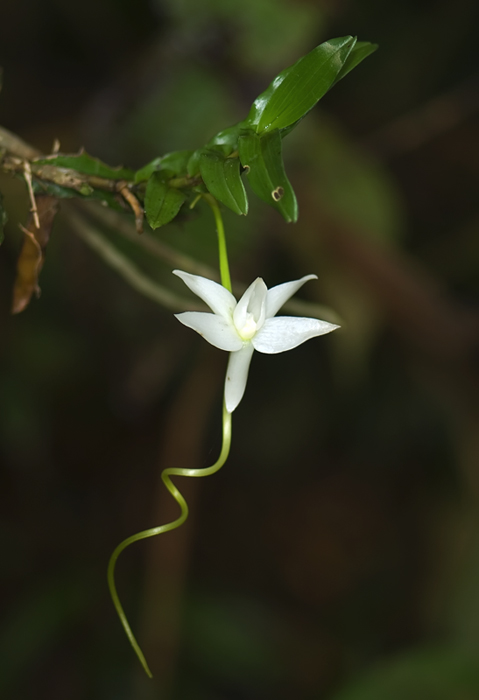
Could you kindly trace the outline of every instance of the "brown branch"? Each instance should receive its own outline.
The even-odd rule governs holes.
[[[6,153],[15,156],[21,160],[32,160],[35,158],[40,156],[40,152],[17,136],[3,127],[0,126],[0,149]]]
[[[77,191],[82,195],[88,195],[94,190],[101,190],[120,193],[134,212],[135,216],[137,231],[142,233],[143,217],[143,209],[140,203],[130,188],[143,189],[146,183],[135,183],[122,180],[106,178],[95,175],[80,172],[72,168],[68,168],[48,163],[37,163],[39,159],[44,160],[57,157],[55,153],[45,156],[7,130],[0,126],[0,169],[5,172],[14,174],[18,173],[25,174],[25,162],[29,163],[32,175],[38,180],[47,183],[51,183]],[[184,188],[191,188],[201,183],[201,177],[187,177],[173,178],[168,182],[171,187]]]
[[[122,181],[117,184],[117,189],[129,205],[131,208],[135,216],[135,220],[136,230],[138,234],[143,233],[144,210],[140,203],[133,193],[129,190],[128,182]]]
[[[29,161],[25,160],[23,164],[23,172],[24,178],[26,182],[30,200],[31,204],[31,208],[30,210],[32,214],[34,223],[36,228],[39,229],[40,225],[37,207],[34,192],[33,192],[31,167]]]
[[[30,160],[20,159],[17,155],[12,155],[7,152],[1,161],[0,168],[5,172],[11,174],[25,174],[25,162],[29,164],[31,173],[37,180],[57,185],[77,191],[82,195],[90,195],[94,188],[110,192],[118,192],[118,180],[103,178],[96,175],[91,175],[79,172],[73,169],[44,163],[38,163],[34,160]],[[122,181],[122,187],[126,186]]]

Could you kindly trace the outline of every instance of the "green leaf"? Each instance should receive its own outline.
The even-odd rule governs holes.
[[[228,156],[238,149],[238,140],[241,133],[248,125],[246,121],[242,121],[216,134],[205,146],[198,149],[192,153],[187,166],[188,175],[191,177],[200,174],[200,161],[203,153],[208,152],[216,151],[221,155]]]
[[[45,165],[49,165],[76,170],[78,172],[107,179],[120,180],[132,180],[134,175],[133,171],[122,167],[116,168],[112,168],[98,159],[91,156],[84,151],[76,155],[60,155],[52,157],[36,159],[34,163]]]
[[[152,174],[159,169],[162,160],[162,156],[156,158],[135,172],[134,179],[135,183],[138,183],[149,180]]]
[[[246,215],[248,211],[248,202],[240,171],[240,163],[238,158],[226,158],[220,153],[213,151],[204,151],[200,157],[200,172],[206,187],[213,196],[239,215]]]
[[[187,169],[188,174],[191,178],[200,173],[200,161],[201,155],[205,149],[203,147],[193,152],[188,162]]]
[[[282,157],[282,139],[279,131],[275,130],[260,136],[254,132],[244,133],[239,138],[239,152],[241,164],[247,171],[247,177],[254,192],[264,201],[279,211],[287,222],[296,222],[298,217],[298,210],[296,197],[293,189],[285,173]]]
[[[134,177],[135,183],[146,181],[150,178],[153,172],[160,171],[168,178],[177,177],[182,175],[186,175],[188,162],[193,152],[190,150],[182,150],[173,152],[157,158],[152,161],[136,172]]]
[[[252,105],[247,121],[259,133],[275,129],[284,129],[296,122],[308,113],[329,89],[342,69],[357,39],[351,36],[346,36],[325,42],[300,59],[292,66],[284,70],[275,78],[266,91],[259,96]]]
[[[334,85],[343,78],[366,58],[378,49],[378,45],[368,42],[357,42],[353,47],[342,68],[336,77],[332,85]]]
[[[35,194],[48,194],[59,199],[77,198],[80,199],[100,201],[105,204],[110,208],[121,211],[125,211],[125,207],[122,207],[114,193],[103,190],[92,190],[88,193],[83,195],[74,189],[61,186],[50,182],[33,180],[33,190]]]
[[[0,246],[4,239],[4,227],[7,222],[8,218],[6,212],[4,208],[3,197],[2,193],[0,191]]]
[[[378,44],[372,44],[368,42],[357,42],[353,47],[341,70],[329,89],[335,85],[338,81],[344,77],[368,56],[375,52],[378,48]],[[302,116],[302,117],[285,128],[280,130],[283,138],[289,134],[297,125],[305,115]]]
[[[186,198],[185,194],[179,189],[170,187],[164,182],[160,173],[154,172],[148,182],[145,197],[145,211],[148,222],[152,229],[155,229],[166,224],[175,218]]]
[[[186,174],[188,161],[192,154],[192,150],[182,150],[169,153],[163,156],[159,165],[158,170],[167,173],[173,177],[177,177]]]
[[[229,155],[238,148],[238,139],[243,129],[249,125],[244,121],[242,121],[218,133],[208,142],[207,147],[215,146],[220,148],[225,156]]]

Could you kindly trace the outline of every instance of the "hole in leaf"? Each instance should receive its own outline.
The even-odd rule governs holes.
[[[284,193],[284,188],[280,186],[279,186],[271,193],[274,200],[278,201],[283,197]]]

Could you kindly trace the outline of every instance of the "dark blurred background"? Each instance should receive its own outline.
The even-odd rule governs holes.
[[[47,154],[58,137],[63,153],[85,149],[110,163],[137,167],[170,150],[199,147],[217,131],[245,117],[251,102],[279,71],[325,39],[350,33],[380,44],[379,50],[337,86],[284,142],[287,171],[299,198],[300,222],[291,226],[255,198],[247,220],[226,212],[233,277],[248,283],[260,274],[269,286],[313,272],[320,278],[303,289],[303,298],[332,307],[343,320],[342,330],[279,356],[254,356],[246,396],[234,415],[232,453],[223,471],[207,480],[177,480],[191,507],[190,521],[179,531],[130,547],[118,560],[118,591],[156,678],[145,679],[112,607],[106,584],[106,565],[113,548],[128,535],[176,517],[176,506],[158,480],[164,466],[209,466],[219,453],[222,386],[226,356],[180,325],[170,312],[139,295],[73,234],[65,210],[56,221],[41,279],[42,296],[19,316],[10,316],[12,284],[28,203],[21,181],[0,176],[9,222],[0,252],[0,339],[1,580],[0,697],[51,700],[286,700],[479,699],[479,205],[479,59],[476,34],[479,6],[474,0],[439,1],[371,0],[99,0],[6,0],[1,4],[0,63],[3,67],[0,123]],[[201,208],[153,235],[209,264],[217,264],[212,216]],[[159,283],[174,287],[169,264],[137,258]]]

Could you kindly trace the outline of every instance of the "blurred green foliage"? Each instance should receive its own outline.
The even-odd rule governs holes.
[[[363,681],[333,696],[335,700],[379,700],[386,697],[396,700],[405,700],[409,698],[424,698],[424,700],[448,700],[462,695],[466,697],[476,697],[479,692],[479,674],[477,654],[468,649],[455,648],[421,651],[389,663]]]

